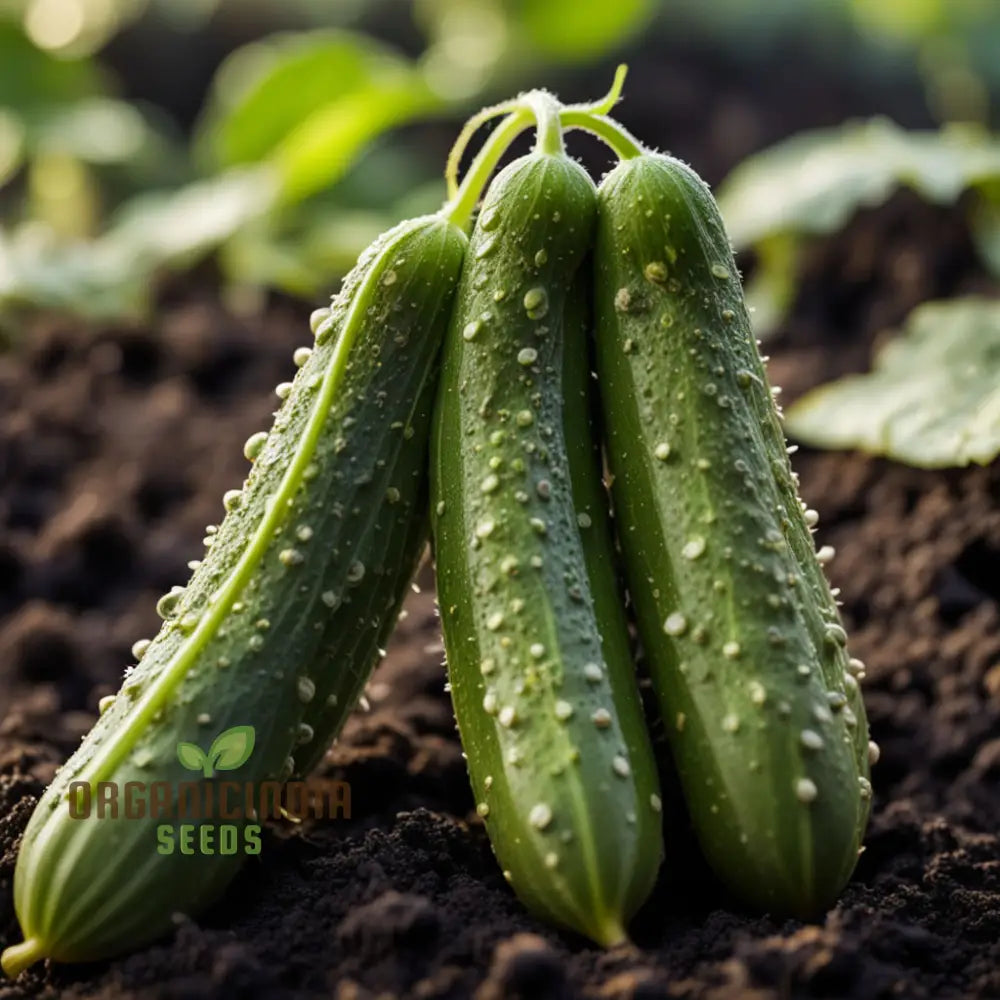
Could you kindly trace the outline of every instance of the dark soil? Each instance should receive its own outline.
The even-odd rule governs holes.
[[[122,959],[90,965],[40,967],[0,987],[0,997],[158,998],[591,997],[779,998],[999,997],[1000,986],[1000,467],[928,473],[854,455],[802,452],[797,458],[805,498],[822,513],[821,540],[839,550],[830,572],[842,595],[855,653],[869,664],[866,700],[882,759],[875,771],[875,809],[861,862],[840,903],[814,925],[753,915],[732,904],[682,845],[668,860],[661,885],[633,925],[636,946],[605,953],[538,923],[522,909],[502,879],[474,813],[446,692],[429,567],[370,689],[371,711],[356,714],[323,768],[352,785],[354,818],[268,835],[261,858],[250,863],[222,902],[163,942]],[[157,595],[186,577],[185,562],[199,553],[203,525],[221,516],[220,496],[244,476],[241,442],[268,422],[274,384],[292,373],[291,354],[307,331],[305,308],[277,301],[258,319],[236,319],[196,285],[163,297],[155,327],[85,331],[63,321],[39,321],[17,353],[0,358],[0,947],[17,939],[9,888],[20,834],[40,789],[94,721],[98,698],[116,690],[133,641],[154,631]],[[802,297],[783,338],[772,345],[772,374],[789,398],[829,374],[866,367],[880,332],[920,300],[984,288],[959,215],[903,198],[858,218],[844,236],[816,246],[806,263]]]

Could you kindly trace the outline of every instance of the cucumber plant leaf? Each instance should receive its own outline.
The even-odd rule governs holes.
[[[754,330],[758,337],[765,337],[777,329],[794,302],[796,291],[796,259],[801,238],[791,233],[777,233],[762,239],[756,247],[756,265],[752,278],[745,283],[744,291]]]
[[[297,201],[338,180],[372,138],[387,129],[442,105],[413,63],[368,38],[348,31],[316,31],[276,36],[238,50],[221,67],[200,126],[199,150],[212,169],[266,161],[277,166],[287,201]]]
[[[904,332],[884,346],[870,374],[847,376],[813,390],[786,410],[786,429],[793,438],[821,448],[855,448],[916,466],[932,468],[990,463],[1000,452],[1000,300],[973,297],[928,303],[915,309],[909,318]]]
[[[994,192],[990,198],[986,199],[975,209],[971,220],[973,240],[983,261],[994,275],[1000,280],[1000,192]]]
[[[229,56],[216,74],[200,126],[201,151],[215,168],[259,161],[274,149],[299,124],[338,97],[365,88],[381,58],[396,63],[384,51],[365,38],[343,32],[317,32],[279,34],[239,49]]]
[[[292,131],[275,149],[271,158],[282,180],[283,201],[294,203],[320,191],[340,179],[371,140],[388,130],[439,106],[440,102],[417,75],[394,79],[387,77],[353,94],[344,95],[313,114]]]
[[[135,258],[136,264],[148,271],[165,266],[182,268],[195,262],[243,226],[268,212],[274,203],[276,192],[274,175],[265,168],[241,168],[229,170],[209,179],[198,181],[166,193],[159,192],[138,196],[121,208],[103,241],[122,256]]]
[[[226,277],[235,285],[275,288],[306,300],[317,299],[335,293],[338,277],[348,272],[366,247],[394,224],[397,218],[410,216],[335,208],[325,208],[306,220],[297,217],[281,228],[265,226],[247,226],[221,246],[219,262]]]
[[[719,188],[718,199],[730,238],[737,247],[745,247],[776,233],[823,234],[838,231],[859,208],[880,205],[899,187],[910,187],[927,200],[939,204],[952,204],[966,189],[988,184],[1000,177],[1000,139],[972,125],[951,124],[939,131],[907,132],[884,118],[848,123],[840,127],[801,133],[749,158],[734,169]]]
[[[94,241],[65,244],[47,240],[30,225],[6,234],[0,229],[0,326],[15,334],[17,308],[27,305],[69,312],[92,320],[139,319],[147,313],[155,276],[161,269],[189,267],[242,228],[268,212],[275,202],[276,187],[270,170],[235,168],[215,177],[170,191],[139,195],[121,207],[109,229]]]
[[[27,156],[64,156],[101,168],[116,168],[133,177],[137,183],[146,188],[164,183],[174,183],[189,176],[185,153],[166,116],[151,106],[146,107],[109,97],[90,97],[35,113],[26,122],[24,136]]]
[[[794,299],[795,247],[803,236],[829,234],[842,228],[859,208],[881,205],[900,187],[910,187],[929,202],[951,205],[968,189],[976,190],[972,223],[988,266],[998,267],[993,231],[982,208],[1000,181],[1000,139],[972,125],[951,124],[938,131],[907,132],[886,119],[879,118],[798,134],[745,160],[731,172],[718,190],[718,200],[730,238],[737,248],[755,247],[759,263],[747,287],[748,297],[758,305],[754,321],[756,334],[764,339],[775,331]],[[771,252],[783,242],[787,253]]]
[[[4,4],[0,4],[0,106],[30,118],[39,112],[46,113],[56,107],[69,105],[83,98],[100,94],[105,89],[101,71],[95,61],[87,58],[58,57],[41,49],[30,40],[16,21],[3,16]]]
[[[386,172],[386,165],[394,167],[403,154],[387,145],[365,155],[330,195],[312,198],[266,219],[263,225],[247,225],[222,245],[218,260],[226,277],[235,285],[275,288],[310,301],[334,293],[340,276],[349,271],[365,248],[402,218],[412,218],[437,211],[447,197],[442,177],[423,182],[411,155],[409,165]]]

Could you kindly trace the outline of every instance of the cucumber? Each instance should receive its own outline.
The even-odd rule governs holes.
[[[507,166],[493,181],[472,237],[446,342],[431,447],[431,517],[441,615],[453,701],[475,798],[502,869],[521,900],[537,914],[609,946],[625,938],[625,923],[650,890],[661,857],[660,800],[612,571],[611,548],[581,389],[572,390],[564,413],[563,362],[586,359],[586,345],[579,319],[563,327],[568,290],[592,236],[594,187],[584,170],[558,152],[537,151]],[[578,386],[582,375],[576,368],[566,376]]]
[[[689,167],[668,156],[643,153],[621,161],[599,187],[594,279],[598,373],[613,496],[631,598],[693,824],[706,857],[724,884],[751,904],[776,913],[810,916],[834,901],[856,864],[871,796],[867,723],[843,626],[810,533],[817,517],[799,501],[777,412],[751,329],[735,263],[715,202],[705,184]]]
[[[238,850],[221,855],[219,824],[212,831],[215,854],[203,853],[208,822],[194,821],[194,854],[181,853],[182,823],[150,816],[70,818],[70,807],[86,800],[71,784],[97,792],[104,782],[124,791],[128,782],[165,783],[169,801],[177,802],[178,784],[201,779],[190,770],[205,760],[204,783],[218,793],[221,779],[256,785],[304,771],[322,752],[356,699],[375,660],[426,538],[427,447],[439,352],[468,239],[444,213],[403,223],[383,236],[364,254],[330,309],[314,313],[315,347],[295,354],[302,366],[293,383],[277,390],[284,399],[270,432],[252,435],[245,449],[254,466],[242,490],[227,494],[225,520],[205,538],[209,548],[185,589],[176,589],[159,603],[166,622],[153,640],[136,648],[139,662],[85,740],[43,796],[26,830],[15,874],[15,905],[26,941],[3,952],[3,968],[10,976],[45,956],[61,961],[90,960],[122,952],[164,934],[176,913],[194,913],[216,897],[255,847],[252,809],[233,820]],[[165,827],[176,849],[160,854]]]

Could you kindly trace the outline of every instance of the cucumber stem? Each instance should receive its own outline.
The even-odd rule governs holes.
[[[557,156],[565,155],[562,127],[560,121],[560,114],[562,107],[554,96],[544,91],[535,91],[524,95],[523,103],[532,110],[536,121],[536,141],[534,149],[536,153]]]
[[[0,961],[4,973],[12,979],[40,960],[46,957],[46,951],[39,939],[32,937],[19,944],[9,946],[3,952]]]
[[[445,174],[449,200],[455,200],[459,192],[458,174],[462,157],[472,137],[481,126],[494,117],[519,110],[522,106],[519,97],[511,100],[485,108],[470,118],[463,127],[449,153]]]
[[[569,129],[577,129],[589,132],[604,141],[621,160],[628,160],[643,155],[646,151],[640,142],[616,121],[603,115],[595,114],[578,108],[568,107],[561,110],[560,117],[562,125]]]
[[[526,107],[526,98],[530,101],[533,95],[529,94],[484,108],[467,120],[449,153],[445,173],[449,201],[455,201],[459,190],[458,175],[462,157],[476,131],[488,121],[500,115],[512,113]],[[627,64],[618,64],[612,84],[606,95],[596,101],[569,105],[563,109],[563,124],[566,112],[606,116],[620,99],[628,69]]]
[[[441,211],[442,215],[452,223],[468,232],[471,226],[471,219],[483,190],[502,156],[516,136],[529,127],[533,116],[531,110],[522,106],[497,127],[480,150],[455,194]]]
[[[618,64],[612,84],[607,94],[596,101],[587,103],[576,103],[564,106],[564,111],[577,111],[595,115],[607,115],[618,101],[621,95],[628,69],[627,64]]]
[[[512,114],[530,107],[538,123],[539,141],[537,147],[540,152],[563,153],[562,135],[554,142],[556,124],[550,120],[553,108],[559,107],[562,125],[568,124],[568,119],[573,118],[575,128],[587,128],[578,122],[590,122],[592,116],[608,114],[621,96],[628,68],[625,63],[620,63],[607,93],[596,101],[580,104],[571,104],[561,107],[555,97],[542,91],[533,91],[478,111],[463,126],[449,153],[444,175],[448,188],[448,202],[456,202],[459,196],[458,174],[465,152],[477,131],[490,120],[501,115]],[[614,137],[601,136],[624,160],[628,144],[619,143],[617,148],[613,143]],[[542,141],[542,132],[548,134]]]

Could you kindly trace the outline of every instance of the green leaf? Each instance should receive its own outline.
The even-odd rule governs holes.
[[[523,33],[537,51],[551,58],[571,61],[591,59],[614,50],[641,28],[653,14],[656,6],[648,0],[534,0],[520,0],[514,6],[514,19],[519,22]]]
[[[285,201],[298,201],[339,180],[370,141],[382,132],[438,106],[440,102],[418,77],[396,82],[384,80],[352,95],[346,95],[318,110],[287,136],[275,150],[272,158],[282,179]]]
[[[13,178],[22,165],[25,154],[25,129],[20,119],[6,109],[0,108],[0,188]]]
[[[971,125],[950,125],[938,132],[906,132],[884,118],[848,123],[838,128],[802,133],[757,154],[737,166],[719,188],[718,199],[730,238],[736,246],[745,247],[777,232],[824,234],[839,230],[859,208],[880,205],[900,186],[908,186],[933,203],[952,204],[964,190],[993,182],[1000,176],[1000,140]]]
[[[0,229],[0,316],[24,305],[64,311],[95,320],[140,318],[147,312],[156,274],[163,268],[181,269],[192,265],[245,226],[270,212],[278,189],[269,170],[254,170],[238,169],[172,191],[138,196],[122,207],[109,230],[93,242],[66,244],[55,242],[36,226],[27,225],[7,237]],[[14,326],[8,317],[4,326]]]
[[[751,315],[754,332],[759,339],[765,340],[775,334],[793,302],[796,288],[796,257],[798,249],[798,239],[793,234],[779,233],[763,239],[756,247],[757,261],[753,276],[745,285],[744,292]]]
[[[75,243],[67,245],[54,242],[35,225],[27,224],[8,236],[0,231],[0,319],[4,328],[16,337],[17,323],[11,316],[22,307],[38,307],[67,312],[90,319],[137,318],[143,314],[148,293],[131,262],[123,258],[117,250],[99,241],[95,244]]]
[[[248,227],[226,243],[220,254],[220,262],[227,277],[237,284],[246,286],[276,288],[303,299],[317,299],[336,291],[339,278],[349,271],[365,248],[400,218],[412,217],[418,213],[392,215],[388,212],[333,210],[317,211],[309,223],[278,232],[264,227]]]
[[[184,768],[194,771],[202,771],[207,758],[201,748],[197,744],[186,742],[180,742],[177,746],[177,755],[180,762]]]
[[[144,115],[134,104],[109,98],[95,97],[55,107],[48,112],[35,115],[29,133],[31,143],[41,152],[63,154],[94,164],[110,164],[126,162],[141,155],[151,146],[162,147],[164,144]]]
[[[217,770],[235,770],[244,764],[252,754],[255,742],[255,731],[253,726],[247,725],[241,725],[230,728],[221,733],[215,738],[209,751],[208,756]]]
[[[275,163],[284,182],[286,200],[298,200],[337,180],[369,141],[384,130],[441,105],[441,98],[434,94],[414,64],[365,37],[345,31],[316,31],[307,33],[276,36],[235,52],[219,71],[209,106],[201,125],[199,146],[209,161],[219,167],[266,161]]]
[[[100,242],[102,247],[122,258],[130,259],[146,272],[164,266],[179,268],[192,264],[243,226],[269,212],[274,206],[276,195],[275,179],[269,170],[259,169],[233,169],[210,179],[193,183],[171,192],[143,195],[134,199],[120,210],[112,227]]]
[[[297,125],[339,96],[365,88],[371,77],[380,51],[363,37],[337,32],[314,32],[278,35],[235,51],[223,64],[216,77],[207,110],[202,123],[203,139],[220,167],[256,161],[269,154]]]
[[[101,77],[95,64],[88,59],[68,58],[57,58],[42,51],[28,39],[18,25],[0,19],[0,106],[29,117],[39,111],[46,112],[55,106],[69,103],[100,93],[103,89]]]
[[[995,277],[1000,278],[1000,201],[988,201],[984,199],[973,211],[971,222],[972,235],[978,251],[983,261]]]
[[[790,408],[786,416],[787,431],[795,438],[823,448],[856,448],[921,467],[943,467],[990,463],[1000,452],[1000,301],[973,297],[925,304],[912,312],[903,335],[889,342],[878,356],[871,374],[848,376],[814,390]]]

